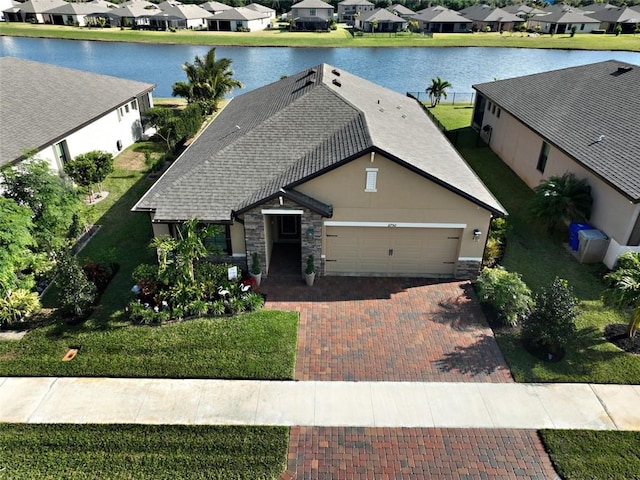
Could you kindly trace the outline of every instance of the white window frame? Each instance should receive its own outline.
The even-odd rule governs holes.
[[[378,168],[366,168],[365,191],[366,192],[377,192],[377,182]]]

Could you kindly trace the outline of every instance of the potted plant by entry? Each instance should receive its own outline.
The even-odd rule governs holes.
[[[251,259],[252,258],[250,269],[250,276],[254,279],[256,287],[259,287],[261,282],[261,277],[262,273],[258,253],[253,251]]]
[[[310,254],[307,258],[307,262],[305,272],[305,279],[306,283],[308,286],[312,286],[314,282],[315,276],[315,269],[314,256]]]

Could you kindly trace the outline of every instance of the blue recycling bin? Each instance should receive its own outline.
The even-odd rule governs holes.
[[[579,231],[584,230],[591,230],[595,228],[587,223],[572,222],[569,226],[569,240],[568,242],[571,249],[578,252],[579,246]]]

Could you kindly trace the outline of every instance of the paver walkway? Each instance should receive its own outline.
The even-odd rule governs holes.
[[[558,478],[536,432],[529,430],[493,430],[420,428],[408,429],[336,427],[293,427],[290,436],[290,444],[294,447],[289,455],[287,472],[282,476],[282,480],[299,479],[346,479],[350,480],[369,479],[373,480],[396,479],[427,480],[525,479],[548,480]]]
[[[261,289],[267,296],[266,308],[299,311],[300,316],[296,370],[295,378],[299,380],[342,381],[398,381],[513,382],[510,372],[478,305],[469,282],[450,281],[444,282],[421,279],[330,277],[318,278],[312,288],[303,284],[298,276],[267,280]]]

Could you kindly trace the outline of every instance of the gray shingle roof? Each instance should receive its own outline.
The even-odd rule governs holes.
[[[557,10],[547,14],[535,15],[534,20],[542,22],[561,24],[582,23],[598,23],[600,22],[596,19],[586,15],[582,11],[564,10]]]
[[[261,12],[251,9],[244,7],[237,7],[232,9],[224,10],[218,12],[209,17],[210,20],[255,20],[265,18],[265,14]]]
[[[330,65],[321,65],[234,98],[134,207],[136,211],[155,211],[155,221],[180,221],[195,217],[204,221],[219,222],[231,220],[233,212],[239,213],[284,190],[290,190],[310,179],[370,151],[379,151],[419,174],[431,179],[495,212],[505,211],[434,125],[416,101],[343,71],[337,76]]]
[[[291,6],[291,8],[308,8],[325,9],[329,9],[333,10],[334,8],[332,5],[321,0],[303,0],[300,2],[296,3]]]
[[[419,11],[413,18],[414,20],[426,22],[443,23],[469,23],[473,22],[457,12],[440,6],[429,7]]]
[[[477,21],[494,22],[492,21],[503,22],[521,22],[523,19],[500,8],[492,7],[488,5],[478,4],[460,10],[460,13],[465,17],[471,20]]]
[[[384,23],[406,23],[406,20],[396,14],[382,8],[380,8],[375,10],[368,15],[361,19],[361,21],[366,22],[371,22],[376,21]]]
[[[593,64],[475,85],[475,89],[537,133],[618,190],[636,204],[640,199],[640,67],[615,60],[610,60]],[[629,67],[629,71],[619,72],[618,67]],[[604,141],[594,142],[600,135],[604,135]]]
[[[0,62],[0,152],[0,166],[21,158],[24,149],[40,148],[66,136],[80,126],[100,117],[144,92],[152,90],[155,85],[75,70],[11,57],[1,57]]]

